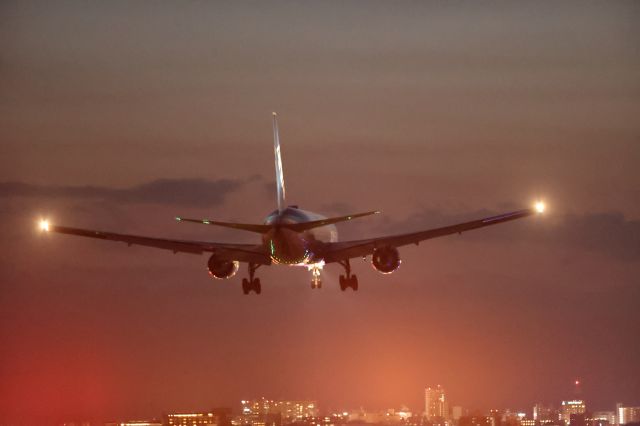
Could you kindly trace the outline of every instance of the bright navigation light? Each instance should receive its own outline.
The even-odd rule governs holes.
[[[49,228],[49,223],[48,221],[43,219],[44,220],[40,220],[39,225],[40,230],[45,232],[49,231],[50,227]]]
[[[545,211],[545,207],[546,207],[544,202],[540,201],[537,201],[535,205],[535,209],[538,213],[542,213]]]

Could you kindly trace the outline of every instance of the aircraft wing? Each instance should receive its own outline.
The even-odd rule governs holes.
[[[328,243],[324,247],[322,253],[325,263],[337,262],[352,258],[365,256],[373,253],[377,248],[388,247],[398,247],[411,244],[418,244],[422,241],[434,238],[468,231],[484,227],[498,224],[530,216],[539,212],[535,209],[525,209],[495,216],[439,228],[415,232],[362,240]]]
[[[207,252],[215,253],[222,258],[229,260],[235,260],[243,262],[249,262],[258,264],[267,265],[271,263],[269,254],[264,251],[262,245],[252,244],[233,244],[179,240],[148,237],[76,228],[48,224],[42,229],[45,231],[106,240],[123,242],[129,245],[139,245],[169,250],[175,253],[182,252],[180,253],[200,254]]]

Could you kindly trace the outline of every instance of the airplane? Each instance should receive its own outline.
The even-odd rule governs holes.
[[[241,262],[248,265],[248,278],[242,279],[242,290],[245,295],[254,292],[261,295],[261,282],[255,275],[257,269],[263,266],[275,265],[300,266],[306,267],[312,272],[311,289],[322,288],[321,271],[325,264],[337,263],[344,268],[345,274],[339,276],[340,289],[344,291],[350,288],[354,291],[358,290],[358,276],[352,273],[350,259],[370,257],[373,268],[383,274],[389,274],[398,269],[401,263],[398,247],[419,243],[425,240],[468,231],[511,221],[542,213],[546,210],[544,202],[538,200],[533,207],[471,221],[438,228],[373,238],[340,242],[335,224],[380,213],[378,210],[336,217],[327,217],[301,209],[296,205],[286,205],[285,188],[277,115],[274,111],[272,119],[275,162],[277,209],[268,214],[262,224],[233,223],[207,219],[196,219],[176,217],[177,221],[224,227],[255,233],[261,235],[261,242],[256,244],[240,244],[166,239],[76,228],[51,224],[45,219],[40,220],[40,229],[44,232],[51,232],[121,242],[131,245],[139,245],[169,250],[175,253],[210,254],[207,265],[209,273],[214,279],[229,279],[235,275]]]

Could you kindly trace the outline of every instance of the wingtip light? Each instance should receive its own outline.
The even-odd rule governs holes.
[[[540,201],[536,202],[534,207],[537,213],[544,213],[546,206],[544,202],[543,201]]]
[[[41,219],[39,223],[39,229],[44,232],[48,232],[50,229],[50,225],[48,220],[42,219]]]

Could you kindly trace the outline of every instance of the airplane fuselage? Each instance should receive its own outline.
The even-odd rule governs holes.
[[[264,224],[274,226],[271,230],[263,235],[263,243],[270,255],[272,262],[277,264],[298,265],[308,265],[322,260],[318,257],[319,249],[323,243],[336,242],[338,238],[337,230],[335,225],[327,225],[300,232],[277,226],[281,224],[296,224],[324,219],[327,217],[291,206],[280,211],[276,210],[266,217]]]

